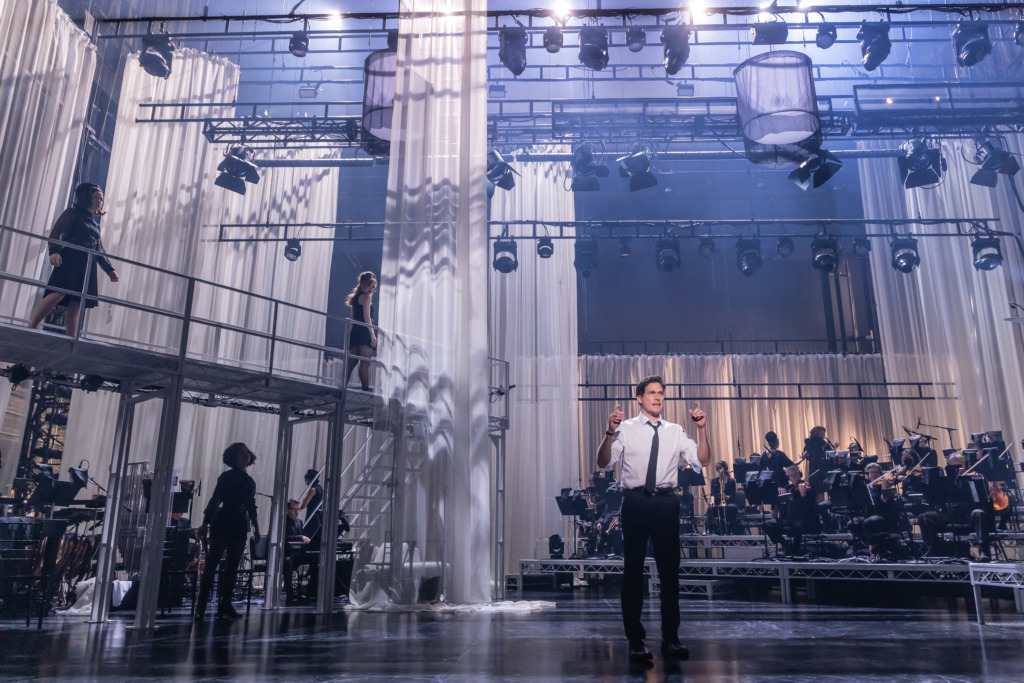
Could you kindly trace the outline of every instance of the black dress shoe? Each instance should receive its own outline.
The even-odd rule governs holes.
[[[226,605],[218,608],[216,615],[217,620],[228,620],[239,619],[242,615],[235,610],[231,605]]]
[[[677,640],[672,642],[666,641],[662,643],[661,647],[662,653],[666,656],[681,660],[689,660],[689,651],[682,643]]]
[[[652,660],[653,656],[645,646],[643,641],[629,642],[628,654],[630,661],[637,662],[646,662]]]

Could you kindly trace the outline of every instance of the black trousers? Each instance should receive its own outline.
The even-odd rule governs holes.
[[[230,604],[233,591],[236,584],[240,562],[244,553],[246,541],[245,536],[239,540],[229,540],[217,537],[211,537],[204,568],[200,583],[198,602],[199,609],[204,609],[209,599],[213,586],[215,573],[226,553],[226,563],[218,587],[219,605],[222,607]]]
[[[644,598],[643,572],[648,540],[652,542],[660,583],[661,628],[664,641],[677,640],[680,621],[678,580],[680,557],[679,532],[680,501],[674,492],[661,495],[648,496],[641,490],[626,490],[623,498],[621,516],[624,550],[624,571],[621,596],[621,603],[625,634],[630,641],[644,640],[646,632],[641,622]]]

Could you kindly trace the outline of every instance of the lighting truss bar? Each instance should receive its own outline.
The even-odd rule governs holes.
[[[991,132],[1018,132],[1024,129],[1024,86],[989,82],[985,83],[910,84],[904,85],[859,85],[854,87],[853,96],[856,120],[860,128],[869,130],[881,127],[907,129],[912,128],[919,134],[930,134],[954,129],[980,132],[984,126]]]
[[[207,10],[201,14],[97,19],[97,26],[113,26],[117,29],[125,25],[173,22],[201,22],[205,25],[215,22],[223,22],[227,31],[231,23],[269,23],[294,25],[306,22],[334,21],[339,18],[344,22],[359,21],[380,22],[383,28],[398,21],[400,14],[395,12],[274,14],[234,15],[210,15]],[[809,7],[779,6],[771,12],[778,16],[823,14],[904,15],[919,12],[939,13],[960,17],[976,13],[997,14],[1024,10],[1024,3],[953,3],[941,5],[923,4],[892,4],[866,5],[817,5]],[[624,24],[642,17],[653,18],[657,23],[672,22],[682,14],[689,14],[676,7],[663,8],[573,9],[567,21],[612,18],[620,18]],[[486,13],[493,28],[499,28],[501,18],[516,19],[528,27],[547,27],[553,22],[566,22],[552,9],[525,9],[490,10]],[[765,8],[758,6],[710,7],[703,10],[706,15],[720,15],[725,22],[730,17],[750,17],[765,13]],[[431,18],[434,13],[405,13],[407,18]]]
[[[203,123],[203,134],[210,143],[245,143],[254,148],[330,148],[345,147],[358,148],[360,144],[360,133],[361,117],[301,117],[297,118],[223,119],[206,119]]]
[[[913,233],[917,238],[964,238],[980,232],[996,236],[1012,236],[993,228],[1000,222],[998,218],[896,219],[782,219],[760,220],[749,219],[696,221],[691,220],[643,221],[582,221],[566,222],[529,220],[507,221],[488,221],[489,239],[534,240],[545,236],[552,239],[575,240],[580,235],[601,239],[618,240],[622,238],[655,239],[669,235],[682,239],[698,239],[709,236],[723,238],[741,236],[780,237],[785,236],[801,239],[812,239],[823,230],[837,237],[865,237],[884,240],[891,234],[904,234],[912,227],[927,227],[929,231]],[[219,226],[218,242],[282,242],[293,237],[305,242],[368,240],[382,240],[387,223],[383,222],[318,223],[224,223]],[[868,226],[885,228],[887,234],[864,234]],[[249,236],[244,233],[268,232],[272,230],[281,234],[273,236]],[[332,233],[324,236],[299,236],[314,230]],[[520,233],[526,228],[530,234],[510,234],[511,227]]]

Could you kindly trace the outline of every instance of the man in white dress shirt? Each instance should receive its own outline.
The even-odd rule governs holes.
[[[666,656],[685,660],[690,654],[678,638],[679,616],[678,582],[680,557],[679,534],[679,501],[675,491],[678,481],[678,466],[685,462],[698,469],[710,465],[711,458],[706,429],[706,415],[697,403],[689,413],[698,431],[699,445],[678,425],[661,419],[664,396],[664,382],[659,376],[645,378],[636,386],[636,397],[641,411],[639,416],[626,420],[619,404],[610,416],[607,431],[598,451],[597,465],[606,469],[617,463],[621,464],[621,482],[624,492],[621,514],[621,525],[624,543],[624,570],[621,598],[624,627],[629,646],[629,658],[636,663],[653,658],[644,643],[646,633],[641,621],[643,602],[643,571],[648,538],[652,543],[661,589],[662,650]]]

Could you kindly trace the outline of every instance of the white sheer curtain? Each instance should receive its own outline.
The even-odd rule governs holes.
[[[505,550],[506,572],[516,572],[519,558],[538,557],[547,551],[547,538],[562,531],[563,520],[551,498],[562,487],[580,481],[576,396],[577,392],[577,286],[573,258],[573,240],[555,240],[555,251],[549,259],[538,258],[535,240],[519,241],[519,268],[507,276],[491,270],[490,338],[492,355],[510,363],[510,428],[506,435],[506,509]],[[491,216],[494,220],[532,220],[570,222],[575,218],[573,195],[561,186],[569,164],[552,162],[517,164],[512,161],[520,175],[512,192],[497,191],[492,199]],[[509,235],[532,235],[532,226],[510,228]],[[531,500],[546,501],[538,505],[522,504]]]
[[[871,257],[883,357],[888,378],[893,381],[922,379],[954,383],[958,402],[936,401],[893,403],[893,425],[914,423],[919,416],[927,423],[945,425],[960,429],[954,440],[956,447],[965,445],[970,432],[1003,429],[1007,442],[1024,436],[1021,327],[1004,319],[1019,315],[1009,304],[1022,302],[1022,260],[1017,244],[1011,238],[1003,238],[1004,266],[989,272],[975,270],[967,238],[921,238],[918,242],[921,266],[910,274],[897,273],[890,265],[889,249],[875,247]],[[1021,212],[1008,188],[1009,178],[1001,176],[997,190],[972,185],[968,182],[976,168],[963,161],[958,144],[942,146],[949,167],[942,185],[934,189],[904,190],[892,160],[860,160],[864,216],[871,218],[999,218],[997,229],[1021,235]],[[928,230],[915,228],[907,232],[915,235]],[[1017,149],[1018,140],[1009,141]]]
[[[338,183],[336,170],[288,166],[261,169],[262,180],[242,197],[212,184],[223,150],[210,145],[201,134],[201,124],[136,123],[139,102],[233,102],[237,88],[237,68],[228,61],[184,49],[176,55],[174,75],[167,81],[154,79],[140,70],[134,57],[128,62],[111,160],[111,180],[107,187],[112,206],[104,236],[110,253],[318,311],[326,310],[332,242],[305,242],[299,261],[286,261],[281,242],[217,242],[221,224],[331,222],[336,219]],[[180,476],[205,482],[196,504],[201,509],[223,467],[218,456],[233,441],[245,441],[260,458],[250,472],[262,492],[272,489],[278,423],[277,416],[222,408],[205,408],[187,405],[182,408],[176,463]],[[107,471],[112,450],[117,404],[116,395],[74,393],[68,431],[71,458],[90,458],[94,474]],[[98,319],[89,320],[89,333],[161,348],[176,347],[179,327],[160,318],[101,303]],[[274,311],[264,300],[202,284],[195,291],[197,315],[249,330],[271,331]],[[120,265],[122,283],[106,287],[115,296],[170,310],[181,310],[185,291],[180,278]],[[231,364],[268,362],[268,344],[250,337],[197,325],[191,343],[208,360]],[[309,426],[294,430],[290,495],[302,493],[301,473],[324,462],[324,428]],[[326,317],[303,309],[280,307],[277,327],[284,336],[300,341],[323,344]],[[142,406],[137,415],[132,461],[148,460],[154,452],[159,402]],[[275,353],[275,367],[308,375],[321,373],[320,354],[287,344]],[[226,234],[281,238],[279,227]],[[266,152],[262,158],[303,160],[310,155],[298,152]],[[269,504],[261,504],[261,523],[266,527]]]
[[[95,47],[53,0],[0,0],[0,224],[39,234],[48,232],[60,211],[67,206],[96,64]],[[39,278],[47,256],[39,241],[0,235],[0,266],[5,272]],[[0,283],[0,316],[25,318],[41,290]]]
[[[439,572],[442,597],[452,603],[478,603],[490,600],[490,451],[487,436],[487,263],[485,174],[486,140],[486,2],[482,0],[406,0],[402,3],[386,218],[387,224],[380,284],[381,369],[375,382],[388,401],[378,417],[379,424],[393,424],[400,435],[397,447],[391,558],[392,599],[415,600],[415,568]]]
[[[751,400],[728,400],[736,392],[727,386],[686,388],[680,400],[666,401],[665,418],[693,431],[686,409],[693,408],[695,398],[706,397],[700,406],[707,412],[713,463],[722,460],[730,462],[738,455],[746,457],[762,451],[764,433],[774,431],[779,435],[781,450],[798,457],[812,426],[825,426],[831,439],[844,449],[854,435],[868,453],[887,454],[885,439],[892,436],[889,402],[884,391],[873,390],[880,400],[837,400],[841,397],[857,396],[856,389],[832,386],[804,387],[801,399],[796,388],[761,386],[742,387],[743,394]],[[579,360],[579,381],[583,384],[629,384],[618,390],[618,395],[633,397],[635,384],[646,376],[661,375],[667,383],[745,384],[762,385],[773,383],[876,383],[885,381],[881,358],[876,355],[807,355],[683,355],[661,356],[581,356]],[[596,453],[615,400],[589,400],[580,402],[581,467],[585,473],[595,468]],[[634,398],[622,403],[628,418],[638,414]],[[582,388],[581,396],[601,397],[603,388]],[[676,390],[669,388],[669,398],[680,398]]]

